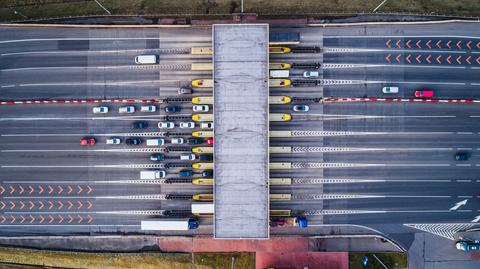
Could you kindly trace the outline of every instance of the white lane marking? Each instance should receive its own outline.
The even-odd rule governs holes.
[[[6,40],[0,41],[0,44],[12,43],[27,42],[50,41],[67,41],[69,40],[74,41],[78,41],[93,40],[98,41],[105,40],[103,41],[122,40],[148,40],[171,41],[176,41],[180,42],[184,39],[175,38],[175,37],[170,38],[150,37],[111,37],[113,38],[105,37],[106,38],[91,37],[85,38],[79,37],[77,38],[42,38],[28,39]],[[185,39],[185,41],[210,41],[210,43],[212,38],[190,37]]]
[[[462,206],[466,205],[468,200],[469,199],[464,199],[466,200],[463,200],[459,202],[455,203],[455,205],[448,210],[453,211],[460,209],[459,208]]]
[[[453,51],[445,50],[435,50],[405,49],[398,49],[394,48],[390,49],[366,49],[354,47],[346,47],[347,51],[342,51],[341,49],[343,48],[333,47],[324,47],[326,51],[323,53],[343,53],[348,54],[346,53],[368,52],[391,52],[406,53],[404,52],[411,53],[423,53],[427,52],[432,53],[440,53],[461,54],[465,54],[468,52],[464,51],[457,51],[451,50]],[[333,49],[333,51],[328,51],[329,49]],[[407,66],[409,65],[404,65]]]
[[[47,54],[102,54],[119,53],[142,52],[161,51],[170,50],[174,50],[181,49],[190,50],[190,48],[186,47],[184,48],[163,48],[141,49],[130,49],[108,50],[83,50],[77,51],[73,50],[67,51],[28,51],[22,52],[4,53],[0,54],[0,56],[9,56],[24,55]]]
[[[473,148],[457,148],[457,150],[473,150]]]
[[[348,114],[309,114],[295,113],[291,113],[292,116],[312,116],[333,117],[342,117],[363,118],[454,118],[458,116],[452,115],[370,115]]]
[[[128,169],[137,168],[147,168],[145,169],[154,168],[162,168],[163,170],[163,164],[123,164],[118,165],[0,165],[0,168],[124,168]]]
[[[407,84],[429,84],[446,85],[466,85],[466,83],[462,83],[448,82],[436,82],[418,81],[403,81],[393,82],[392,80],[392,83]],[[382,83],[384,83],[383,81]]]
[[[469,83],[472,85],[480,85],[480,83]]]
[[[462,196],[460,195],[456,197],[459,198],[473,198],[473,196],[469,195]]]
[[[454,166],[463,167],[469,167],[473,165],[469,164],[457,164]]]
[[[428,65],[404,65],[384,64],[360,64],[356,65],[354,64],[350,64],[355,66],[347,67],[337,67],[339,68],[333,67],[324,67],[324,69],[329,70],[333,70],[340,69],[342,72],[344,68],[345,69],[366,68],[386,67],[391,68],[427,68],[448,69],[466,69],[466,67],[464,66],[448,66]]]
[[[111,224],[83,224],[85,225],[79,224],[68,224],[64,225],[58,224],[32,224],[28,225],[22,224],[0,224],[0,227],[27,227],[31,228],[38,227],[46,228],[53,227],[51,228],[62,227],[120,227],[118,228],[125,227],[140,227],[140,225],[126,224],[117,224],[119,225]],[[43,213],[48,215],[48,212]],[[32,213],[34,212],[29,212]]]
[[[8,88],[15,87],[15,85],[11,84],[9,85],[2,85],[1,88]]]
[[[456,182],[463,183],[469,183],[473,181],[471,180],[456,180]]]
[[[176,83],[181,81],[179,80],[152,80],[148,81],[128,81],[106,82],[80,82],[58,83],[39,83],[23,84],[19,84],[15,86],[22,87],[27,87],[50,86],[82,86],[89,85],[94,86],[113,85],[130,86],[145,87],[145,85],[139,85],[142,84],[156,84],[154,85],[161,83]]]
[[[473,132],[457,132],[457,134],[463,134],[461,135],[465,134],[466,135],[473,134]]]

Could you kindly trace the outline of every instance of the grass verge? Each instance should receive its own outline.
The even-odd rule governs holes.
[[[239,13],[241,9],[241,0],[186,0],[182,1],[162,0],[98,0],[114,15],[154,15],[158,16],[167,15],[210,15]],[[295,15],[308,14],[312,16],[333,13],[370,13],[382,0],[324,0],[320,1],[304,0],[244,0],[244,11],[264,15]],[[0,5],[0,21],[22,20],[24,16],[33,19],[40,19],[75,16],[106,15],[105,11],[92,0],[1,0]],[[458,16],[480,16],[480,1],[476,0],[392,0],[387,2],[377,11],[380,12],[453,15]]]
[[[234,268],[255,268],[255,253],[235,253],[231,254],[227,253],[211,253],[205,254],[201,253],[193,255],[193,261],[191,254],[140,253],[125,254],[113,253],[101,253],[99,254],[91,253],[52,251],[43,251],[12,248],[4,248],[0,247],[0,269],[4,266],[7,268],[14,268],[11,264],[25,265],[30,266],[38,266],[58,268],[86,268],[123,269],[131,268],[154,269],[206,269],[231,268],[232,258],[234,256]]]
[[[390,269],[406,269],[408,264],[407,263],[407,253],[349,253],[349,269],[384,269],[380,262],[372,255],[374,255],[383,263]],[[365,267],[362,262],[365,256],[369,257],[368,258],[368,265]]]

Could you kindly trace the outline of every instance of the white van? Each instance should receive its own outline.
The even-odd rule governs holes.
[[[157,56],[155,55],[140,55],[136,57],[135,58],[135,63],[138,64],[157,64]]]
[[[163,138],[154,138],[152,139],[147,139],[146,141],[146,145],[149,146],[159,146],[164,145],[165,141]]]
[[[382,92],[386,94],[395,94],[399,92],[399,88],[397,87],[387,86],[389,87],[384,87],[382,88]]]

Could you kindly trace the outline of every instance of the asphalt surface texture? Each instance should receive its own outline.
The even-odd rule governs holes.
[[[271,146],[290,146],[296,148],[296,153],[270,155],[271,162],[291,162],[299,165],[290,170],[271,170],[271,177],[290,177],[294,183],[287,186],[271,186],[271,193],[292,193],[292,200],[271,202],[271,209],[288,209],[307,216],[312,227],[319,225],[355,224],[375,229],[408,247],[415,240],[411,234],[419,231],[405,225],[428,224],[450,223],[476,225],[479,210],[480,128],[478,122],[480,111],[477,104],[465,103],[388,102],[314,103],[309,98],[336,97],[393,97],[412,98],[415,90],[433,90],[437,99],[479,99],[480,43],[477,24],[450,24],[433,25],[357,26],[347,27],[273,28],[272,31],[299,31],[302,45],[323,47],[323,53],[295,53],[270,56],[271,61],[294,63],[321,63],[320,77],[302,79],[303,69],[291,69],[292,80],[324,80],[322,85],[270,89],[271,95],[285,95],[308,100],[287,105],[271,105],[270,112],[291,113],[294,119],[289,122],[271,122],[271,130],[313,131],[314,135],[286,138],[271,138]],[[0,105],[1,233],[5,235],[47,234],[64,235],[102,233],[139,233],[140,220],[158,216],[162,210],[189,210],[192,199],[166,200],[155,195],[179,194],[188,195],[211,193],[212,187],[193,185],[188,181],[199,176],[202,171],[196,170],[194,177],[184,179],[183,183],[169,184],[139,181],[139,172],[144,164],[157,164],[149,160],[152,146],[126,146],[124,140],[129,137],[145,137],[151,132],[164,132],[155,126],[165,119],[164,104],[155,103],[157,111],[153,113],[139,112],[141,104],[108,103],[109,114],[92,114],[94,103],[78,104]],[[193,95],[177,95],[178,88],[189,86],[192,79],[210,77],[212,71],[190,71],[191,62],[209,62],[212,56],[189,54],[192,46],[211,46],[211,32],[209,28],[161,29],[79,29],[6,27],[0,29],[0,97],[1,101],[96,99],[155,99],[211,95],[211,89],[194,88]],[[179,160],[180,154],[189,153],[191,146],[182,145],[182,150],[166,153],[166,162],[176,167],[167,168],[167,179],[178,179],[179,170],[188,169],[192,162]],[[192,113],[191,101],[173,103],[182,107],[174,132],[187,139],[192,129],[177,129],[179,121],[188,121]],[[210,217],[201,217],[199,230],[184,232],[164,232],[156,234],[209,234],[212,229]],[[159,55],[159,64],[150,66],[134,65],[134,56],[151,53]],[[307,230],[272,228],[272,234],[285,232],[315,234],[315,227]],[[137,111],[131,114],[119,114],[118,107],[134,104]],[[80,146],[80,138],[91,136],[96,138],[95,146]],[[292,104],[307,104],[311,109],[305,113],[292,111]],[[382,94],[383,86],[399,86],[399,94]],[[132,128],[133,121],[145,121],[150,126],[141,130]],[[121,145],[105,145],[108,137],[120,137]],[[456,153],[467,153],[468,160],[455,161]],[[340,132],[335,135],[325,135],[320,132]],[[171,137],[166,137],[168,147]]]

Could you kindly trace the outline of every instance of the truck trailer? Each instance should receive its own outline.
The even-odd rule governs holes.
[[[157,219],[145,220],[141,220],[141,230],[160,231],[185,231],[190,230],[197,229],[199,225],[197,220],[193,218],[178,219],[158,218]]]

